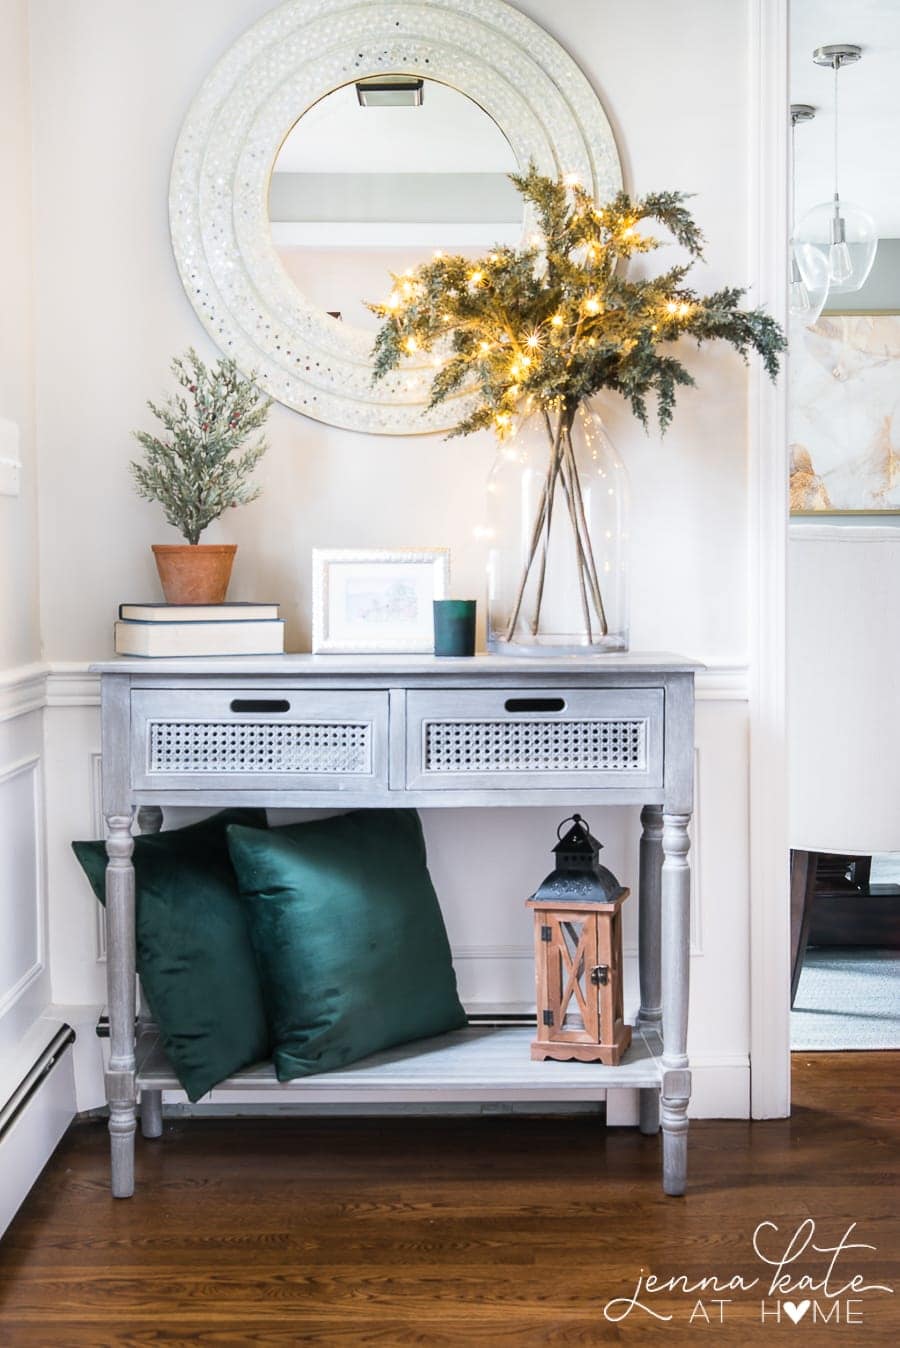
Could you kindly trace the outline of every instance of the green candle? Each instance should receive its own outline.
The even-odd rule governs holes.
[[[476,600],[434,600],[434,655],[439,656],[473,656],[475,651],[475,632]]]

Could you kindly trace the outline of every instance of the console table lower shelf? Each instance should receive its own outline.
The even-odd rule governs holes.
[[[667,1073],[662,1058],[662,1040],[653,1027],[636,1028],[631,1046],[616,1068],[595,1063],[530,1060],[530,1046],[535,1034],[533,1026],[473,1027],[378,1053],[347,1067],[280,1084],[271,1061],[256,1064],[220,1082],[208,1099],[214,1100],[216,1091],[285,1093],[288,1089],[296,1103],[351,1104],[550,1102],[583,1102],[601,1099],[608,1089],[637,1089],[640,1093],[640,1131],[652,1135],[659,1131],[660,1096],[678,1095],[685,1086],[678,1071]],[[137,1089],[140,1094],[142,1134],[156,1138],[162,1133],[161,1092],[182,1089],[154,1029],[149,1027],[140,1034],[137,1047]],[[676,1154],[682,1142],[682,1134],[668,1131],[663,1136],[664,1184],[667,1192],[683,1192],[682,1159]]]

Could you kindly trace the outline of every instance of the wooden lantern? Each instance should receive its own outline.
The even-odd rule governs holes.
[[[615,1067],[631,1043],[631,1028],[623,1023],[621,906],[630,894],[598,860],[601,846],[577,813],[559,825],[555,869],[526,903],[533,909],[537,998],[537,1038],[530,1053],[533,1059],[597,1061]],[[564,826],[571,821],[572,827],[560,838]]]

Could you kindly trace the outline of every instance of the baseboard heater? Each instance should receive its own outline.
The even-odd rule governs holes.
[[[76,1035],[73,1028],[64,1024],[59,1029],[0,1110],[0,1143],[10,1130],[23,1111],[45,1082],[53,1069],[75,1041]]]

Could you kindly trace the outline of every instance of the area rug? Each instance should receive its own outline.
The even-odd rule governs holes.
[[[809,949],[806,954],[791,1019],[791,1046],[793,1050],[814,1051],[900,1048],[900,956],[899,952],[864,949]]]

